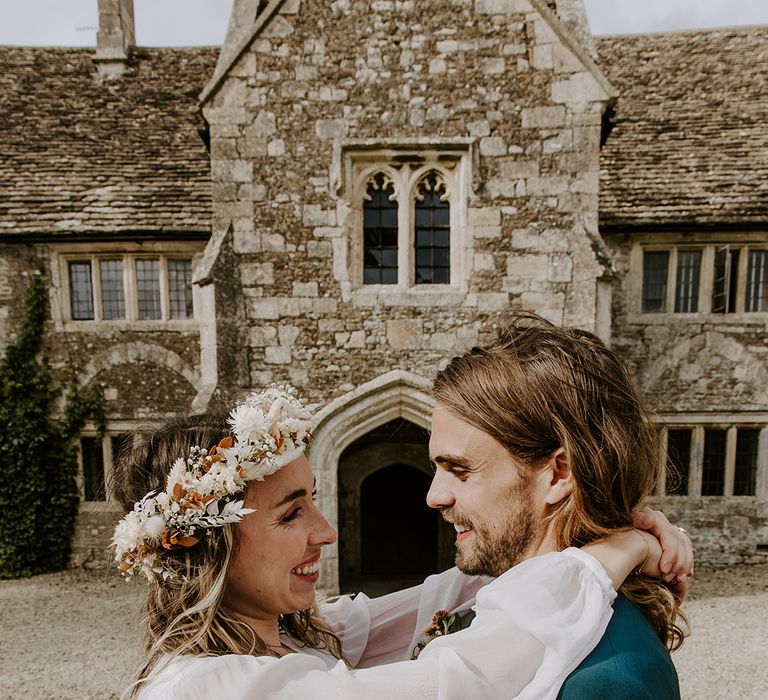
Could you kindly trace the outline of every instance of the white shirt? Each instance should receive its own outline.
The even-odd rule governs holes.
[[[301,649],[286,637],[285,641],[299,652],[279,658],[232,655],[213,657],[167,657],[139,696],[141,700],[200,700],[219,697],[229,700],[306,700],[313,698],[340,700],[403,700],[431,698],[442,700],[517,698],[524,700],[555,698],[565,678],[595,647],[608,625],[616,592],[598,560],[576,548],[527,560],[490,582],[452,570],[427,578],[424,585],[372,600],[361,594],[354,599],[345,597],[321,608],[321,613],[340,638],[346,661],[359,667],[352,669],[319,650]],[[406,660],[437,609],[452,610],[475,594],[475,619],[467,629],[432,640],[415,661]]]

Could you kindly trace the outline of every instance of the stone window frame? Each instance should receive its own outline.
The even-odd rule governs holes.
[[[651,234],[633,235],[630,253],[628,285],[629,303],[629,322],[639,324],[668,324],[673,316],[675,320],[688,322],[741,323],[755,323],[764,324],[768,315],[768,311],[748,312],[744,310],[747,280],[748,250],[768,250],[764,233],[753,233],[729,234],[727,238],[721,233],[705,233],[696,235],[684,234]],[[712,312],[712,300],[714,285],[716,251],[727,246],[739,248],[742,252],[739,258],[737,277],[736,308],[734,312]],[[677,265],[677,253],[683,249],[702,251],[699,283],[698,312],[675,312],[675,301]],[[643,297],[643,258],[645,252],[663,252],[669,252],[669,263],[667,273],[666,310],[659,312],[644,312],[642,307]]]
[[[112,439],[118,436],[133,434],[142,427],[146,425],[146,421],[107,421],[101,446],[104,470],[105,492],[105,500],[89,501],[85,500],[85,491],[83,458],[80,439],[85,438],[95,438],[97,434],[96,426],[89,423],[82,429],[77,442],[77,449],[78,471],[76,479],[80,503],[80,510],[84,512],[99,512],[121,510],[121,505],[115,499],[112,487],[114,480],[114,462],[112,452]]]
[[[337,160],[340,172],[338,193],[345,202],[347,210],[343,225],[346,243],[343,253],[334,248],[334,273],[342,288],[342,296],[361,306],[391,305],[446,306],[460,305],[468,292],[468,263],[471,243],[467,222],[469,199],[477,184],[473,178],[477,156],[474,139],[457,139],[449,142],[422,140],[412,143],[345,143]],[[414,217],[414,203],[418,185],[429,172],[437,172],[445,183],[450,203],[450,284],[415,284]],[[398,284],[363,284],[363,203],[369,182],[379,172],[393,181],[398,199]]]
[[[660,417],[662,469],[656,491],[656,495],[680,498],[754,498],[763,499],[768,498],[768,414],[674,414]],[[669,430],[687,429],[692,431],[688,478],[688,493],[684,495],[666,494],[667,463],[667,438]],[[754,496],[734,495],[735,468],[737,429],[759,429],[756,482]],[[727,431],[726,440],[724,486],[723,495],[701,496],[702,486],[705,432],[708,429],[719,429]]]
[[[193,316],[186,319],[169,319],[169,293],[165,261],[176,259],[191,259],[193,278],[203,254],[201,243],[184,241],[122,242],[111,243],[75,243],[52,247],[51,254],[51,313],[56,331],[77,332],[112,332],[116,330],[155,331],[187,331],[199,328],[201,303],[198,285],[192,284],[193,306]],[[136,280],[133,261],[143,257],[159,258],[163,263],[161,267],[161,304],[163,319],[138,319]],[[127,319],[101,319],[98,276],[93,274],[101,260],[123,259],[124,291]],[[94,309],[95,319],[77,320],[71,318],[71,310],[68,263],[86,259],[91,261]]]

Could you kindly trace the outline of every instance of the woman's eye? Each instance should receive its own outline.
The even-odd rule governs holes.
[[[312,499],[313,501],[316,500],[318,493],[317,489],[314,489],[311,494]]]
[[[299,506],[291,511],[285,516],[283,517],[282,522],[290,522],[296,519],[300,515],[301,509]]]

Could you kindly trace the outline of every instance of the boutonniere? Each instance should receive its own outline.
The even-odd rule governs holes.
[[[411,657],[412,661],[416,659],[429,642],[438,637],[450,634],[459,631],[463,628],[463,621],[458,613],[452,614],[444,610],[439,610],[434,615],[431,624],[424,631],[425,639],[421,640],[414,648]]]

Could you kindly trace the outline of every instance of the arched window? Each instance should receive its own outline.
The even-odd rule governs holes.
[[[369,180],[363,204],[364,224],[364,265],[363,284],[396,284],[398,280],[398,205],[393,181],[383,173],[378,173]]]
[[[381,152],[366,150],[346,152],[341,192],[347,188],[350,217],[345,216],[349,247],[334,247],[334,276],[350,283],[350,292],[358,298],[355,303],[367,305],[381,299],[379,293],[386,294],[387,303],[411,303],[407,299],[423,301],[429,305],[442,303],[442,294],[449,293],[453,299],[466,291],[465,247],[463,243],[467,211],[467,187],[472,182],[468,149],[453,149],[388,149]],[[381,284],[397,288],[377,290]]]
[[[450,284],[450,205],[447,188],[439,173],[431,172],[420,181],[415,196],[415,234],[414,238],[415,252],[415,284]]]

